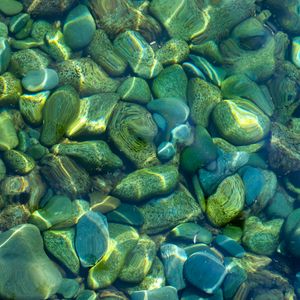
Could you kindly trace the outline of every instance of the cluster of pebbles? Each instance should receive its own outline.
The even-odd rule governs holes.
[[[224,299],[289,300],[300,298],[300,101],[299,96],[300,72],[300,18],[298,1],[282,0],[63,0],[0,0],[0,298],[20,300],[50,299],[103,300],[220,300]]]

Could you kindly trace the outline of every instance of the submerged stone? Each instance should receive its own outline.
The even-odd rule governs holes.
[[[21,81],[14,76],[15,75],[9,72],[7,72],[0,76],[0,106],[11,105],[16,105],[22,93],[22,90]]]
[[[0,238],[0,264],[2,270],[0,284],[0,295],[4,298],[20,300],[25,299],[47,299],[52,295],[56,293],[62,281],[62,276],[51,260],[47,256],[44,251],[42,238],[37,227],[30,224],[24,224],[12,228],[5,232],[1,233]]]
[[[5,111],[0,113],[0,151],[10,150],[14,148],[18,145],[19,142],[16,130],[12,119],[8,112],[5,112]]]
[[[57,292],[57,294],[62,295],[64,298],[69,299],[74,299],[74,298],[78,293],[80,289],[80,284],[75,279],[63,278],[62,282]]]
[[[35,168],[36,164],[33,158],[26,154],[20,151],[14,150],[9,150],[4,152],[3,158],[5,163],[8,168],[14,172],[18,174],[24,175],[30,172]]]
[[[239,258],[243,257],[245,255],[245,251],[243,247],[237,242],[229,237],[225,235],[217,235],[215,239],[214,238],[214,243],[216,247],[217,248],[225,255],[231,256]]]
[[[2,37],[0,37],[0,74],[4,73],[7,69],[9,65],[11,56],[11,50],[8,42],[6,38]]]
[[[6,15],[8,16],[12,16],[17,14],[21,12],[23,10],[23,6],[21,2],[13,0],[2,0],[0,6],[0,11]]]
[[[109,234],[108,229],[107,220],[105,216],[97,212],[89,211],[80,218],[76,226],[76,232],[75,243],[76,251],[79,257],[82,267],[90,267],[95,265],[97,261],[101,259],[105,254],[108,248],[109,240]]]
[[[150,290],[138,291],[131,293],[131,299],[134,300],[146,300],[144,299],[153,300],[163,300],[167,299],[172,300],[178,300],[177,290],[174,287],[170,286],[167,286],[156,289]]]

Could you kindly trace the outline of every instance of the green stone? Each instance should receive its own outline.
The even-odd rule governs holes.
[[[110,241],[109,248],[103,258],[93,267],[89,270],[88,279],[87,279],[89,287],[93,289],[99,289],[107,287],[111,285],[117,278],[121,271],[123,266],[124,266],[127,255],[136,247],[139,237],[137,231],[132,227],[125,225],[110,223],[109,226],[109,231]]]
[[[43,125],[40,139],[41,143],[47,146],[50,146],[58,143],[65,133],[68,127],[75,118],[78,112],[79,108],[79,97],[76,91],[70,86],[64,86],[57,89],[47,100],[45,105],[43,109]]]
[[[166,197],[156,198],[149,201],[145,204],[140,207],[140,211],[144,217],[144,224],[142,228],[142,232],[146,232],[148,234],[153,234],[161,232],[172,227],[176,226],[181,223],[195,220],[199,218],[201,214],[201,209],[187,189],[181,185],[175,192]]]
[[[43,91],[45,92],[41,92],[33,94],[22,94],[19,101],[19,107],[23,117],[27,120],[26,121],[33,125],[39,125],[42,123],[43,117],[42,113],[46,102],[51,92],[47,91]]]
[[[114,41],[114,45],[117,50],[120,54],[128,63],[132,69],[134,73],[141,77],[146,79],[150,79],[158,75],[161,71],[163,67],[160,62],[156,59],[154,51],[141,34],[137,32],[133,31],[126,31],[126,32],[119,34]]]
[[[75,228],[70,228],[63,230],[48,230],[43,232],[43,236],[45,248],[61,263],[69,270],[74,274],[78,274],[80,267],[80,263],[76,253],[74,244],[75,232]]]
[[[32,171],[36,164],[35,163],[34,159],[32,158],[28,155],[22,152],[15,150],[9,150],[4,152],[3,156],[6,166],[16,173],[19,174],[23,175],[28,173]]]
[[[168,41],[162,45],[163,46],[156,51],[156,56],[159,61],[164,65],[175,64],[180,63],[188,59],[188,56],[190,51],[187,42],[181,39],[173,38]]]
[[[28,150],[27,148],[26,153],[30,156],[36,161],[41,159],[46,155],[50,152],[49,151],[47,147],[45,147],[38,143],[28,147]]]
[[[103,193],[96,191],[91,193],[90,192],[89,196],[91,204],[91,210],[100,212],[104,214],[112,211],[119,207],[121,205],[121,201],[117,198],[110,195],[103,195]]]
[[[66,299],[74,299],[74,297],[76,297],[81,288],[79,282],[75,279],[63,278],[62,282],[57,292],[57,294],[61,295]]]
[[[209,40],[211,41],[207,41],[198,45],[196,44],[191,44],[189,47],[191,51],[192,52],[204,57],[210,61],[215,62],[219,64],[222,64],[223,59],[218,45],[216,42],[217,41]]]
[[[138,283],[142,281],[148,273],[151,267],[156,254],[156,248],[155,244],[151,239],[151,238],[146,235],[141,235],[135,248],[128,254],[126,258],[125,263],[119,275],[119,279],[125,282],[134,283]]]
[[[32,29],[33,23],[34,21],[31,19],[29,19],[25,26],[17,33],[14,36],[15,38],[20,40],[29,37],[30,34]]]
[[[12,119],[8,112],[5,111],[0,113],[0,151],[4,151],[13,149],[17,146],[19,142],[16,130]]]
[[[186,102],[186,97],[188,80],[186,75],[183,69],[180,65],[175,64],[168,67],[161,71],[159,75],[153,80],[152,90],[156,98],[179,98]]]
[[[30,37],[27,38],[22,40],[11,39],[11,47],[17,50],[22,50],[26,49],[35,48],[39,47],[43,45],[43,42],[38,41]]]
[[[25,27],[27,23],[30,19],[30,15],[25,13],[21,13],[15,16],[10,19],[9,28],[10,32],[13,34],[15,34],[19,32]]]
[[[151,101],[151,91],[147,82],[147,81],[139,77],[130,77],[124,81],[119,87],[117,91],[117,92],[121,97],[122,100],[130,102],[134,102],[142,104],[145,104]]]
[[[8,16],[12,16],[17,14],[21,12],[23,9],[23,5],[19,1],[11,0],[2,0],[0,4],[0,11],[6,15]]]
[[[105,132],[107,128],[110,119],[112,115],[113,111],[119,100],[119,96],[115,93],[100,93],[84,98],[80,99],[79,106],[79,112],[77,116],[74,120],[68,127],[66,134],[68,137],[87,136],[97,136]]]
[[[207,216],[209,220],[213,225],[218,226],[223,226],[225,225],[234,219],[240,214],[244,207],[245,199],[245,194],[243,182],[240,176],[237,173],[236,175],[230,176],[223,180],[218,187],[215,193],[207,199],[207,206],[206,210]]]
[[[105,31],[101,29],[97,29],[91,42],[87,48],[87,52],[95,62],[99,65],[109,74],[113,76],[118,76],[124,73],[127,67],[127,63],[117,52],[115,48],[109,39]]]
[[[270,221],[262,222],[258,217],[252,216],[247,218],[245,222],[242,240],[243,244],[251,251],[257,254],[264,255],[270,255],[274,253],[279,245],[280,233],[284,220],[282,219],[274,219]]]
[[[94,20],[88,9],[85,5],[78,5],[69,12],[66,19],[63,29],[63,33],[66,42],[73,50],[85,48],[91,41],[96,30],[96,25]]]
[[[0,74],[3,74],[7,69],[9,65],[11,57],[11,51],[10,46],[6,38],[2,37],[0,37]]]
[[[210,119],[210,115],[217,104],[222,101],[222,97],[220,89],[216,86],[203,80],[200,78],[193,78],[189,80],[188,89],[188,101],[191,111],[191,118],[195,124],[200,125],[204,127],[208,127]]]
[[[0,182],[5,178],[6,174],[6,167],[3,161],[3,160],[0,159]]]
[[[8,72],[7,72],[0,76],[0,106],[13,105],[17,104],[20,96],[22,93],[22,88],[20,80],[15,77],[12,73]]]
[[[161,166],[155,166],[138,170],[133,172],[128,175],[122,180],[117,185],[112,192],[112,196],[113,195],[120,199],[136,203],[150,198],[171,192],[177,184],[179,178],[179,174],[177,168],[171,165],[163,165]]]
[[[100,66],[97,65],[92,59],[88,58],[79,58],[81,59],[67,60],[55,66],[59,76],[60,85],[72,85],[79,92],[81,96],[88,96],[99,93],[107,93],[116,91],[119,85],[118,81],[109,77]]]
[[[29,220],[29,222],[35,225],[42,231],[46,230],[57,224],[67,220],[72,217],[72,202],[68,197],[64,196],[54,196],[49,199],[45,206],[33,212]]]
[[[228,224],[228,225],[225,226],[222,231],[223,234],[233,239],[238,242],[241,240],[242,236],[243,233],[241,228],[240,227]]]
[[[76,300],[96,300],[97,296],[96,292],[91,290],[84,290],[79,293],[79,294],[76,298]]]
[[[8,28],[6,24],[2,22],[0,22],[0,37],[7,38],[8,36]],[[11,0],[7,0],[9,1]]]

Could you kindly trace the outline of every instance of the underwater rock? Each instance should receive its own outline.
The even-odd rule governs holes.
[[[206,210],[207,216],[209,220],[213,225],[218,226],[224,226],[238,216],[243,209],[245,201],[245,195],[244,186],[241,178],[237,173],[236,175],[230,176],[223,180],[216,190],[216,192],[207,199],[207,206]]]
[[[8,16],[12,16],[17,14],[21,12],[23,10],[23,6],[21,2],[13,0],[2,0],[0,6],[0,11],[6,15]]]
[[[152,90],[156,98],[176,98],[181,99],[186,102],[186,98],[187,90],[188,79],[182,67],[178,64],[174,64],[161,71],[159,75],[153,80],[152,86]]]
[[[219,249],[224,255],[229,256],[231,256],[239,258],[243,257],[245,255],[245,251],[243,247],[237,242],[229,237],[227,237],[229,236],[218,234],[214,240],[214,244],[218,250]]]
[[[105,141],[97,140],[99,141],[90,141],[78,142],[66,141],[52,147],[52,152],[56,155],[60,155],[69,156],[85,168],[86,170],[94,172],[114,170],[120,168],[124,165],[123,164],[120,158],[111,151],[108,145]]]
[[[86,170],[78,165],[71,159],[65,156],[57,156],[50,154],[44,157],[41,161],[41,171],[46,181],[51,187],[55,191],[59,193],[65,193],[68,195],[73,196],[85,194],[89,191],[91,184],[90,178]]]
[[[156,247],[154,242],[151,238],[146,235],[141,235],[134,249],[130,251],[127,257],[126,257],[124,265],[119,275],[119,279],[125,282],[134,283],[138,283],[142,281],[148,273],[151,268],[154,259],[156,254]]]
[[[1,297],[11,299],[46,299],[57,292],[61,282],[62,276],[51,260],[47,256],[44,251],[42,238],[37,227],[30,224],[24,224],[15,227],[5,232],[0,234],[0,264],[3,272],[1,272],[0,291]]]
[[[51,146],[59,142],[65,133],[68,127],[75,118],[78,112],[79,108],[79,97],[75,89],[70,86],[64,86],[57,89],[47,100],[45,106],[43,110],[43,125],[40,138],[41,143],[47,146]]]
[[[105,254],[108,248],[109,240],[109,236],[107,220],[105,216],[97,212],[89,211],[80,218],[76,226],[75,248],[79,258],[82,266],[86,268],[89,267],[94,266],[98,260],[100,260]]]
[[[245,222],[243,236],[242,240],[244,245],[250,250],[255,253],[262,255],[271,255],[276,249],[279,243],[279,236],[282,225],[284,221],[283,219],[275,219],[263,223],[258,217],[252,216],[247,218]]]
[[[164,165],[160,166],[156,166],[142,169],[132,172],[119,182],[112,192],[112,195],[121,199],[124,200],[136,203],[136,202],[140,202],[146,199],[168,193],[172,191],[175,187],[177,185],[179,173],[176,167],[171,165]]]
[[[117,104],[119,97],[116,93],[101,93],[80,99],[79,104],[79,110],[78,114],[75,118],[69,125],[65,134],[69,137],[86,136],[84,135],[92,136],[96,136],[105,132],[114,109]]]
[[[242,99],[235,99],[231,100],[223,100],[217,104],[212,114],[213,120],[221,135],[230,142],[236,145],[246,145],[260,141],[269,133],[270,127],[270,120],[257,106],[248,100]]]
[[[168,196],[165,197],[155,198],[149,201],[145,204],[140,207],[140,211],[144,217],[145,222],[142,228],[142,231],[148,234],[153,234],[158,233],[184,222],[196,220],[201,214],[201,209],[187,189],[182,185]],[[174,207],[176,208],[174,211]]]
[[[184,264],[187,259],[187,255],[183,249],[173,244],[167,243],[161,245],[160,252],[165,272],[167,284],[177,289],[177,291],[181,290],[187,286],[183,277],[183,268]]]
[[[174,144],[170,142],[162,142],[157,148],[157,154],[158,158],[162,161],[167,161],[171,159],[175,156],[176,152],[176,149]]]
[[[141,33],[149,42],[154,41],[159,34],[160,36],[161,29],[159,23],[155,19],[150,16],[145,14],[140,10],[136,8],[132,5],[132,1],[124,0],[87,0],[92,13],[99,24],[108,34],[112,39],[116,36],[121,32],[128,30],[134,30]]]
[[[75,228],[69,228],[62,230],[48,230],[43,232],[43,237],[45,248],[61,263],[66,267],[74,274],[78,274],[80,266],[79,260],[75,250],[74,240],[75,240]]]
[[[3,74],[7,69],[9,65],[11,56],[11,51],[10,46],[6,38],[2,37],[0,37],[0,74]]]
[[[16,147],[19,143],[19,142],[16,130],[12,119],[9,113],[5,111],[4,111],[0,113],[0,151],[3,151],[10,150]]]
[[[132,227],[125,225],[110,223],[108,228],[109,232],[110,242],[108,246],[108,249],[104,257],[93,267],[89,271],[88,278],[87,278],[89,287],[93,289],[105,288],[111,285],[117,278],[121,271],[126,259],[127,255],[136,247],[139,237],[137,231]]]
[[[19,98],[22,94],[22,90],[21,81],[14,76],[15,75],[9,72],[7,72],[0,76],[0,106],[10,105],[14,105],[18,103]]]
[[[85,5],[80,4],[74,8],[70,11],[67,16],[64,24],[63,29],[64,38],[68,46],[74,50],[82,49],[88,45],[91,41],[96,30],[96,25],[94,20],[88,9]]]
[[[176,288],[175,288],[171,286],[166,286],[159,288],[150,290],[138,291],[131,293],[131,299],[134,300],[142,300],[146,299],[151,300],[162,300],[167,299],[172,300],[176,300],[180,299],[178,297]]]
[[[208,253],[202,252],[197,252],[189,257],[186,261],[184,265],[184,275],[187,281],[199,289],[209,294],[214,293],[221,285],[227,273],[226,269],[218,259],[212,255]]]
[[[115,92],[119,85],[118,81],[109,77],[100,66],[95,63],[91,58],[86,57],[82,58],[76,59],[71,59],[60,63],[56,65],[56,70],[58,74],[59,78],[60,85],[71,85],[79,92],[81,96],[88,96],[99,93],[104,93]]]
[[[209,120],[211,113],[215,107],[222,99],[222,97],[220,89],[214,85],[205,81],[200,78],[193,78],[189,80],[188,89],[188,101],[191,111],[191,117],[194,123],[201,126],[206,127],[209,125]]]
[[[95,62],[99,65],[109,74],[113,76],[118,76],[124,73],[127,67],[127,62],[120,56],[111,42],[108,37],[105,31],[101,29],[97,29],[94,35],[92,40],[87,48],[87,52]]]
[[[137,75],[146,79],[150,79],[157,76],[161,72],[163,68],[160,62],[156,59],[154,51],[140,33],[133,31],[126,31],[118,35],[114,42],[114,46],[118,52],[128,63],[132,69]]]
[[[57,294],[61,295],[66,299],[74,299],[74,298],[78,293],[81,288],[79,282],[75,279],[63,278],[62,282],[57,292]]]
[[[119,102],[115,109],[108,129],[110,137],[117,148],[120,151],[138,168],[144,168],[158,164],[159,162],[156,156],[156,148],[153,141],[157,133],[157,128],[150,113],[143,107],[139,105],[130,103]]]

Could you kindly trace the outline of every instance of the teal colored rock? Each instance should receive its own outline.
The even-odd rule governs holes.
[[[86,268],[95,265],[97,261],[101,259],[105,254],[108,248],[109,239],[109,235],[107,221],[106,217],[102,214],[91,211],[89,211],[80,218],[76,226],[76,232],[75,243],[76,251],[79,257],[82,266]]]
[[[32,29],[33,21],[34,23],[33,19],[29,18],[29,20],[25,23],[26,19],[26,18],[21,17],[20,20],[20,24],[19,24],[15,27],[17,27],[24,24],[24,25],[21,29],[21,30],[14,34],[14,37],[19,40],[28,38]],[[17,22],[18,24],[18,21]]]
[[[242,229],[240,227],[233,225],[228,224],[223,228],[222,233],[223,234],[238,242],[241,240],[242,234]]]
[[[178,297],[176,288],[175,288],[171,286],[167,286],[163,287],[151,290],[138,291],[131,293],[131,300],[142,300],[146,299],[151,300],[166,300],[164,299],[172,300],[176,300],[180,299]]]
[[[6,15],[8,16],[12,16],[17,14],[21,12],[23,10],[23,6],[21,2],[13,0],[2,0],[0,6],[0,11]]]
[[[202,71],[194,64],[189,62],[184,62],[182,65],[183,68],[186,74],[191,78],[197,78],[199,77],[201,79],[206,80],[206,78]]]
[[[106,216],[108,221],[110,222],[119,223],[132,226],[142,226],[144,222],[144,219],[137,206],[123,203],[115,209],[107,214]]]
[[[201,209],[192,196],[185,187],[179,186],[173,193],[168,196],[153,199],[149,201],[145,204],[140,207],[141,212],[144,217],[144,224],[141,230],[149,234],[153,234],[158,233],[178,225],[181,223],[195,220],[200,217],[201,213]],[[173,208],[176,207],[176,210]]]
[[[156,98],[176,98],[181,99],[186,102],[186,98],[188,79],[182,67],[177,64],[175,64],[168,67],[161,71],[159,75],[153,80],[152,89],[153,93]]]
[[[211,232],[207,229],[195,223],[184,223],[179,225],[172,229],[168,235],[168,239],[169,238],[173,240],[178,240],[187,241],[195,243],[201,243],[210,244],[212,241],[212,236]]]
[[[74,298],[78,293],[80,290],[80,284],[74,279],[63,278],[62,282],[57,292],[57,293],[67,299],[74,299]]]
[[[216,86],[200,78],[190,78],[187,91],[188,101],[191,111],[191,117],[193,121],[196,125],[200,125],[204,127],[208,127],[211,114],[216,105],[222,100],[221,90]]]
[[[125,260],[125,263],[120,273],[119,277],[122,281],[130,283],[139,283],[144,280],[146,276],[151,268],[154,259],[156,254],[156,246],[154,242],[151,238],[146,235],[141,235],[136,246],[128,255]]]
[[[217,158],[217,148],[212,139],[208,131],[202,126],[198,125],[195,129],[194,134],[194,140],[192,144],[184,148],[181,153],[180,160],[180,164],[182,168],[185,172],[191,173],[195,173],[199,169],[212,162]]]
[[[99,141],[70,142],[66,142],[56,145],[52,146],[52,151],[54,154],[61,155],[69,156],[77,162],[84,166],[86,170],[93,172],[105,171],[109,171],[117,169],[122,167],[123,163],[119,157],[111,151],[108,145],[105,141],[97,140]]]
[[[300,37],[294,37],[292,40],[292,45],[291,58],[293,63],[299,68],[300,68]]]
[[[222,64],[223,59],[220,51],[218,43],[214,40],[207,40],[209,41],[202,42],[199,44],[192,44],[190,45],[190,49],[192,53],[195,53],[209,60],[210,61],[218,63],[218,64]],[[229,16],[232,17],[232,15]]]
[[[6,38],[2,37],[0,37],[0,74],[3,74],[7,69],[9,65],[11,57],[11,51],[10,46]]]
[[[258,217],[252,216],[247,218],[245,222],[243,236],[242,240],[244,245],[251,251],[257,254],[264,255],[270,255],[275,252],[279,244],[280,235],[280,231],[284,221],[283,219],[275,219],[263,223]]]
[[[48,229],[57,224],[67,220],[71,218],[72,206],[71,201],[68,197],[64,196],[54,196],[49,199],[45,206],[33,212],[29,220],[29,222],[35,225],[42,231]]]
[[[9,169],[18,174],[23,175],[24,175],[30,172],[35,168],[36,164],[33,158],[26,154],[20,151],[14,150],[9,150],[4,152],[3,158],[6,165]]]
[[[187,286],[183,277],[183,268],[184,264],[187,259],[187,255],[185,252],[185,250],[173,244],[166,243],[161,245],[160,252],[164,268],[167,284],[177,289],[178,291],[183,289]]]
[[[196,244],[192,244],[185,247],[184,248],[185,251],[189,258],[192,255],[196,253],[204,253],[208,254],[212,256],[218,261],[223,262],[224,260],[224,258],[222,254],[215,248],[214,248],[202,243],[198,243]]]
[[[80,264],[79,259],[75,250],[75,246],[74,242],[75,238],[75,228],[68,228],[63,230],[48,230],[43,232],[43,238],[45,247],[49,253],[50,253],[64,266],[74,274],[79,274]]]
[[[9,113],[5,111],[0,113],[0,151],[10,150],[14,148],[18,145],[19,142],[16,130],[12,119]]]
[[[227,271],[223,264],[220,261],[210,254],[202,252],[198,252],[190,256],[186,261],[184,265],[184,276],[189,283],[201,290],[209,294],[213,294],[221,285],[224,279],[227,274]]]
[[[192,143],[194,138],[191,126],[187,124],[181,124],[172,129],[171,134],[171,142],[176,145],[188,145]]]
[[[96,300],[97,296],[96,292],[91,290],[84,290],[80,292],[76,298],[76,300]]]
[[[96,30],[96,25],[94,20],[88,9],[85,5],[78,5],[69,12],[65,21],[63,29],[64,38],[67,44],[74,50],[82,49],[88,45],[91,41]]]
[[[0,37],[7,38],[8,36],[8,28],[6,24],[2,22],[0,22]],[[9,1],[11,0],[7,0]]]
[[[134,73],[141,77],[146,79],[150,79],[157,76],[161,72],[163,68],[160,62],[156,59],[154,51],[141,34],[135,31],[126,31],[118,35],[114,41],[114,45],[116,49],[119,53],[128,63],[132,69]]]
[[[26,75],[22,80],[22,84],[25,89],[31,92],[38,92],[44,90],[50,90],[54,88],[58,85],[59,81],[58,75],[57,74],[55,70],[51,69],[44,69],[40,70],[34,71],[29,71]]]
[[[47,256],[43,248],[43,241],[38,228],[30,224],[22,224],[0,234],[0,263],[1,269],[0,292],[1,298],[21,300],[24,299],[47,299],[56,293],[62,281],[62,276],[54,264]]]
[[[162,194],[166,194],[170,192],[174,189],[177,184],[179,175],[176,167],[171,165],[163,165],[161,166],[157,166],[141,169],[133,172],[119,182],[112,192],[112,195],[124,200],[136,203]]]
[[[54,91],[47,100],[43,110],[43,124],[40,139],[41,143],[46,146],[51,146],[59,142],[60,140],[66,132],[68,127],[71,123],[76,117],[79,109],[79,97],[75,89],[70,86],[63,86]]]
[[[162,142],[157,148],[157,155],[160,160],[164,162],[165,161],[167,161],[171,159],[175,156],[176,152],[176,149],[173,143],[169,142]]]
[[[243,247],[237,242],[229,237],[227,237],[229,236],[218,234],[214,240],[214,244],[218,250],[219,249],[224,255],[229,256],[231,256],[239,258],[243,257],[245,255],[245,251]]]
[[[142,78],[138,77],[130,77],[124,81],[119,87],[117,91],[123,101],[134,102],[142,104],[144,104],[148,103],[151,99],[151,91],[147,82],[147,81]]]
[[[221,288],[218,289],[212,294],[211,295],[201,291],[198,289],[191,287],[187,287],[189,288],[184,289],[183,294],[182,292],[181,300],[223,300],[223,293]]]
[[[27,23],[30,19],[30,15],[26,13],[21,13],[17,15],[12,17],[10,20],[9,27],[9,29],[12,34],[16,34],[22,30],[26,25]]]

